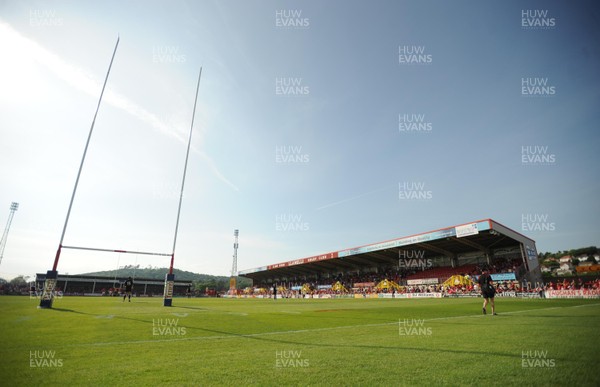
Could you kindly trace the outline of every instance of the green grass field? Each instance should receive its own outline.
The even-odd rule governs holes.
[[[499,316],[481,315],[481,299],[344,299],[334,300],[174,299],[172,308],[162,307],[162,299],[133,299],[131,303],[123,303],[120,298],[67,297],[55,300],[53,310],[37,310],[38,300],[21,297],[2,296],[0,300],[0,327],[2,334],[0,373],[2,385],[78,385],[103,386],[126,385],[420,385],[522,385],[599,386],[600,380],[597,365],[600,353],[600,302],[596,300],[539,300],[497,299]]]

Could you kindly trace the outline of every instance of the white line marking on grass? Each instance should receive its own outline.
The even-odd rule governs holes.
[[[115,345],[145,344],[150,343],[161,343],[185,341],[206,340],[219,340],[224,339],[247,338],[276,335],[319,332],[343,329],[377,327],[393,325],[397,325],[398,321],[383,323],[354,325],[307,329],[283,331],[265,332],[246,334],[233,334],[214,336],[201,336],[182,338],[147,340],[126,341],[114,342],[102,342],[67,345],[64,347],[106,346]],[[595,304],[579,305],[575,306],[553,307],[546,308],[532,309],[501,313],[504,315],[530,312],[535,311],[541,311],[570,308],[585,306],[599,306],[600,302]],[[465,318],[480,318],[486,316],[479,314],[472,314],[474,315],[455,316],[425,319],[422,321],[435,321]]]
[[[174,315],[178,317],[187,317],[188,315],[188,313],[171,313]]]
[[[573,306],[574,308],[579,307],[584,307],[593,306],[600,305],[600,304],[585,304],[581,305]]]

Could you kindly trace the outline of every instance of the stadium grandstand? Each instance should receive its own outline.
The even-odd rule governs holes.
[[[483,267],[489,268],[495,281],[530,290],[543,286],[535,241],[491,219],[477,221],[377,243],[336,251],[247,270],[240,271],[238,275],[252,279],[255,291],[267,291],[274,286],[286,290],[304,291],[308,285],[311,289],[341,289],[356,293],[390,283],[395,285],[384,290],[403,292],[407,289],[419,291],[438,291],[453,278],[466,278],[468,288],[474,282]]]
[[[120,294],[120,290],[127,277],[120,276],[116,277],[78,275],[59,275],[57,281],[56,292],[63,295],[92,296],[115,296]],[[140,297],[162,297],[164,290],[164,280],[144,278],[134,278],[133,295]],[[174,296],[185,296],[188,286],[192,285],[191,281],[179,281],[175,280],[174,287]],[[31,285],[30,291],[41,294],[47,274],[37,273],[35,283]]]

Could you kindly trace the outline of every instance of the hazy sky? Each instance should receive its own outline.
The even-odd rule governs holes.
[[[0,2],[0,226],[5,227],[11,202],[19,202],[0,269],[0,278],[34,274],[51,268],[90,125],[117,36],[120,42],[92,138],[65,239],[67,245],[170,253],[198,70],[203,69],[174,267],[209,274],[229,275],[231,269],[234,229],[240,229],[239,270],[376,242],[490,217],[536,240],[538,251],[554,251],[600,244],[600,134],[600,32],[599,7],[595,1],[164,1],[5,1]],[[64,250],[57,270],[63,274],[115,269],[119,265],[168,266],[168,258]]]

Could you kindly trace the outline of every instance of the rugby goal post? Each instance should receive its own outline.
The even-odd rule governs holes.
[[[63,246],[64,239],[76,192],[97,116],[118,46],[120,38],[118,37],[115,46],[104,82],[95,113],[90,129],[70,201],[58,248],[56,253],[52,270],[47,271],[46,277],[39,306],[39,308],[51,308],[53,303],[55,289],[58,277],[58,272],[57,268],[61,252],[63,248],[111,252],[167,256],[171,257],[169,266],[169,270],[165,277],[165,282],[163,304],[165,306],[172,306],[172,301],[175,275],[173,273],[174,260],[178,229],[186,175],[192,136],[200,82],[202,71],[202,67],[200,67],[196,91],[185,160],[182,181],[176,221],[172,252],[168,254],[163,253],[135,252],[124,250],[91,248],[85,247]]]

